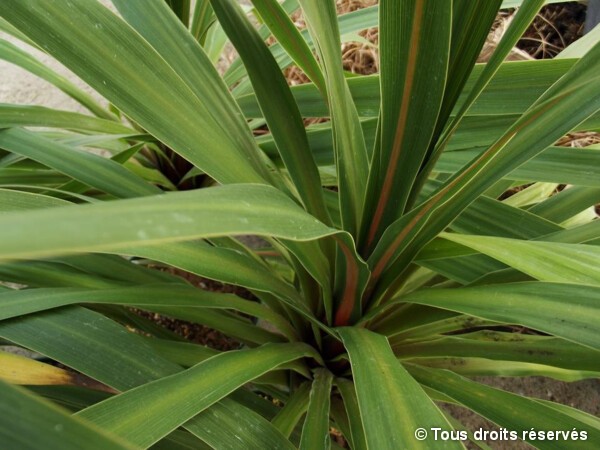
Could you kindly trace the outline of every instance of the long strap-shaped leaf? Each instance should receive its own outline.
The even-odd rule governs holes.
[[[319,175],[307,139],[302,118],[285,79],[276,62],[258,33],[250,23],[239,6],[231,0],[213,1],[213,8],[222,26],[244,62],[261,108],[282,159],[307,211],[325,223],[330,221],[324,202]],[[277,2],[271,2],[278,6]]]
[[[446,369],[467,377],[487,376],[502,377],[537,376],[549,377],[558,380],[568,382],[579,381],[587,379],[600,378],[600,372],[596,371],[592,371],[565,369],[542,363],[535,363],[519,361],[490,359],[489,357],[470,357],[419,357],[415,360],[408,360],[407,363],[415,362],[422,366],[440,369]]]
[[[162,262],[198,275],[226,283],[245,287],[250,289],[280,294],[294,300],[299,299],[299,294],[293,287],[266,269],[264,264],[256,264],[256,260],[248,257],[233,249],[216,247],[203,242],[190,242],[188,243],[172,243],[166,246],[139,247],[121,250],[123,254],[129,253],[133,256],[138,256]],[[179,279],[162,272],[148,269],[131,263],[125,259],[118,256],[95,254],[97,255],[82,255],[59,258],[53,258],[53,260],[95,275],[128,283],[146,284],[164,281],[175,281]],[[4,212],[37,209],[70,205],[67,201],[43,195],[19,191],[0,189],[0,211]]]
[[[267,177],[262,166],[256,160],[256,148],[247,124],[240,117],[240,111],[233,100],[221,78],[200,46],[176,16],[171,13],[165,1],[161,0],[115,0],[114,4],[127,22],[148,41],[151,45],[195,94],[195,96],[208,106],[202,112],[212,116],[215,124],[221,127],[222,131],[229,134],[258,172]]]
[[[110,386],[123,391],[180,371],[181,367],[162,358],[145,340],[127,331],[102,315],[82,308],[73,307],[11,320],[0,323],[0,336],[25,347],[30,348]],[[272,431],[266,423],[259,423],[257,428],[251,432],[247,430],[243,439],[260,439],[254,433],[269,435]],[[231,422],[221,422],[222,431],[232,433],[236,427]],[[241,421],[245,421],[245,411],[237,410]],[[190,425],[191,430],[197,426],[193,420]],[[195,352],[201,351],[203,347],[195,346]],[[208,359],[213,353],[198,360]],[[172,346],[168,352],[172,354]]]
[[[518,361],[573,370],[591,371],[600,372],[600,352],[591,350],[587,347],[554,337],[531,335],[515,335],[511,333],[497,332],[488,330],[455,336],[444,336],[422,342],[406,343],[395,346],[394,350],[397,356],[403,359],[414,357],[463,357],[486,358],[501,361]]]
[[[316,369],[314,379],[310,395],[310,399],[306,416],[302,431],[301,439],[299,448],[302,450],[326,450],[330,448],[329,423],[330,396],[333,377],[331,373],[326,369]]]
[[[284,238],[293,241],[309,241],[336,234],[352,255],[354,247],[351,239],[348,235],[327,227],[305,212],[286,196],[272,187],[260,185],[230,185],[211,189],[163,195],[148,198],[81,206],[73,206],[4,216],[6,228],[12,230],[21,244],[30,243],[29,249],[13,241],[11,249],[8,232],[2,235],[6,240],[0,255],[0,259],[31,258],[41,256],[98,251],[128,250],[136,247],[227,235],[257,234]],[[315,319],[304,304],[288,298],[287,302],[316,325],[329,332],[323,324]],[[11,221],[27,223],[33,227],[40,220],[44,221],[47,234],[43,237],[35,230],[30,232]],[[363,274],[366,264],[361,261],[357,273]],[[68,214],[74,215],[71,220],[67,219]],[[365,280],[363,275],[356,282]],[[105,217],[113,217],[108,223]],[[69,232],[69,226],[75,227]],[[359,289],[354,293],[360,295]],[[354,252],[353,258],[358,261]]]
[[[0,380],[0,395],[3,399],[0,403],[0,414],[2,418],[2,426],[0,426],[0,441],[3,447],[9,449],[34,450],[42,448],[50,450],[79,450],[83,448],[94,450],[132,450],[139,448],[125,442],[94,426],[83,420],[70,416],[68,412],[47,401],[44,401],[23,389],[11,386]]]
[[[370,7],[361,9],[339,16],[339,37],[352,34],[370,27],[377,26],[377,7]],[[235,96],[248,94],[251,90],[247,79],[243,79],[244,73],[244,68],[239,59],[233,62],[224,77],[228,84],[231,85],[239,81],[239,84],[233,90]],[[269,47],[282,70],[290,66],[294,61],[285,48],[279,43],[275,43]],[[281,5],[289,15],[297,8],[298,0],[286,0]],[[315,48],[315,45],[308,30],[302,30],[301,35],[311,49]]]
[[[287,298],[291,301],[299,302],[301,298],[298,292],[293,286],[258,264],[252,259],[241,254],[235,250],[211,246],[203,242],[183,242],[157,246],[144,246],[121,250],[122,253],[146,258],[171,265],[197,275],[226,283],[244,287],[249,289],[272,293],[278,296]]]
[[[0,5],[0,15],[28,36],[151,133],[190,161],[221,182],[264,182],[268,177],[257,152],[248,149],[253,144],[249,130],[245,136],[231,131],[235,126],[226,127],[230,122],[243,120],[238,116],[220,113],[214,117],[220,109],[221,98],[214,93],[225,90],[224,85],[217,85],[209,76],[197,84],[204,89],[202,101],[177,73],[181,68],[172,68],[150,44],[117,16],[95,1],[77,0],[66,2],[59,0],[38,1],[26,0],[18,3]],[[77,22],[71,19],[77,14]],[[155,1],[152,5],[165,2]],[[142,2],[150,8],[149,2]]]
[[[101,303],[131,305],[141,307],[180,307],[222,309],[232,309],[270,322],[291,338],[295,333],[283,318],[269,309],[255,302],[248,301],[231,294],[222,294],[199,290],[190,286],[169,284],[157,284],[111,289],[103,289],[97,290],[70,288],[46,289],[28,289],[0,293],[2,308],[0,312],[0,320],[16,317],[35,312],[76,303]]]
[[[519,439],[527,441],[541,449],[580,449],[585,448],[594,449],[595,443],[600,442],[600,427],[579,420],[541,402],[474,382],[445,370],[428,369],[410,365],[409,370],[421,383],[457,401],[461,404],[503,427],[511,431],[517,431]],[[552,439],[545,440],[537,439],[535,434],[524,433],[532,430],[539,431],[559,430]],[[573,439],[569,433],[574,430],[587,432],[586,439]],[[523,423],[527,423],[527,430],[523,430]],[[561,435],[560,430],[567,433]]]
[[[57,198],[39,194],[8,189],[0,189],[0,211],[4,213],[28,210],[40,209],[70,205],[70,202]]]
[[[469,110],[467,115],[490,115],[521,114],[534,103],[536,99],[571,68],[578,61],[573,59],[545,60],[510,62],[503,63],[496,74]],[[348,84],[360,117],[365,118],[378,117],[381,99],[379,88],[380,82],[378,74],[365,77],[348,78]],[[327,117],[327,106],[317,88],[312,84],[303,84],[291,88],[303,116]],[[261,113],[253,93],[236,98],[245,116],[249,118],[261,117]],[[484,64],[476,64],[456,104],[461,105],[467,100],[468,94],[474,87],[485,66]]]
[[[309,383],[305,383],[295,390],[284,406],[271,421],[274,426],[278,429],[287,437],[291,435],[299,421],[306,411],[309,403],[309,397],[311,390],[311,386]]]
[[[260,16],[279,43],[293,59],[296,64],[302,69],[309,78],[319,89],[322,94],[326,95],[325,79],[316,59],[304,38],[281,5],[275,0],[251,0],[253,4]]]
[[[136,197],[160,194],[161,190],[143,180],[117,163],[106,158],[61,144],[45,138],[35,133],[22,129],[8,129],[0,131],[0,147],[7,150],[39,162],[66,174],[79,181],[118,197]]]
[[[147,447],[157,441],[182,424],[244,384],[273,369],[282,364],[307,356],[313,356],[313,351],[305,344],[271,344],[252,350],[223,353],[215,356],[185,371],[147,384],[131,390],[81,411],[78,415],[115,434],[134,444]]]
[[[147,344],[143,338],[127,331],[126,329],[100,314],[78,307],[70,307],[0,322],[0,337],[47,356],[94,379],[120,391],[129,389],[157,378],[179,372],[181,367],[164,359]]]
[[[434,136],[434,142],[443,129],[468,79],[474,68],[475,63],[488,36],[496,17],[502,0],[484,1],[454,0],[452,6],[452,32],[448,73],[444,98]]]
[[[358,450],[367,450],[367,445],[365,435],[365,430],[362,424],[361,416],[355,387],[353,382],[343,378],[336,378],[335,382],[342,397],[345,411],[348,418],[348,422],[349,432],[347,436],[345,432],[345,437],[351,442],[351,448]]]
[[[240,184],[136,199],[116,201],[90,205],[80,205],[4,215],[0,221],[1,259],[37,257],[91,251],[111,251],[128,247],[157,244],[215,236],[252,234],[267,235],[298,241],[311,240],[336,233],[306,213],[285,195],[273,188],[261,185],[244,185]],[[40,234],[39,223],[44,223],[44,232]]]
[[[385,337],[361,328],[342,328],[338,330],[349,355],[360,411],[368,448],[380,450],[401,448],[422,449],[430,448],[426,442],[416,440],[414,432],[419,428],[429,429],[435,427],[452,429],[443,415],[418,384],[396,359]],[[459,443],[449,441],[443,443],[439,441],[439,448],[463,448]]]
[[[272,293],[286,303],[291,305],[309,320],[313,320],[316,324],[321,325],[306,308],[301,296],[295,288],[255,261],[232,249],[211,246],[202,242],[168,242],[168,245],[138,245],[132,242],[118,250],[123,254],[148,258],[174,266],[198,275],[260,291]],[[0,190],[0,210],[47,208],[69,203],[54,198],[34,194]],[[354,245],[348,235],[341,235],[341,240],[351,253]],[[360,267],[361,279],[365,277],[364,269],[366,265],[363,261]],[[182,215],[176,212],[176,222],[181,226]],[[102,226],[105,221],[100,213],[97,226]],[[251,207],[251,202],[242,199],[242,205]],[[286,197],[284,201],[296,208],[298,207]],[[196,229],[192,221],[187,224],[192,228]],[[236,223],[240,218],[233,212]],[[295,219],[291,219],[297,225],[302,223]],[[138,233],[140,227],[130,230]],[[265,187],[253,186],[261,191]],[[237,189],[230,185],[226,190]],[[183,210],[175,206],[176,211]],[[94,242],[97,236],[88,242]],[[242,232],[234,234],[248,234]],[[353,302],[359,300],[354,297]],[[242,222],[248,219],[243,217]],[[173,231],[174,227],[168,228]]]
[[[274,449],[291,450],[295,449],[294,445],[276,428],[270,425],[269,421],[253,411],[229,399],[223,399],[201,413],[185,424],[185,428],[208,444],[213,448],[221,448],[234,450],[261,449]]]
[[[204,44],[208,30],[215,20],[213,11],[212,11],[209,0],[198,0],[195,5],[190,26],[190,31],[193,37],[202,45]]]
[[[450,46],[452,3],[429,0],[414,0],[408,1],[382,0],[380,5],[381,103],[380,130],[381,140],[375,148],[374,162],[378,161],[380,166],[369,180],[370,187],[376,194],[376,201],[366,206],[361,239],[365,248],[372,248],[385,229],[402,213],[412,185],[427,151],[441,106],[445,86]]]
[[[300,0],[310,32],[316,45],[327,84],[328,102],[334,128],[334,142],[337,164],[343,227],[355,236],[360,226],[369,167],[363,134],[356,109],[343,74],[341,56],[341,48],[338,24],[334,0]]]
[[[600,65],[600,45],[597,45],[562,78],[556,84],[564,89],[550,89],[542,101],[536,104],[518,121],[510,128],[506,134],[481,155],[448,180],[431,198],[394,223],[385,233],[372,257],[374,283],[387,266],[400,256],[390,270],[391,278],[404,270],[420,248],[450,224],[460,212],[506,174],[538,154],[560,137],[599,109],[600,77],[597,70]]]
[[[600,306],[598,302],[600,291],[597,287],[554,283],[532,282],[524,282],[453,289],[428,289],[420,290],[399,298],[397,302],[417,303],[437,307],[503,323],[518,324],[543,331],[595,349],[600,349],[600,338],[596,330],[600,317]],[[388,304],[378,311],[379,314],[388,308]]]
[[[519,181],[525,180],[576,185],[600,187],[600,150],[589,148],[584,149],[559,147],[550,147],[503,178],[510,180]],[[436,172],[453,173],[459,170],[479,152],[478,150],[471,151],[443,152],[436,166]]]
[[[3,102],[0,106],[0,128],[21,127],[25,126],[32,127],[53,127],[85,131],[90,131],[109,134],[137,134],[136,131],[120,123],[109,120],[67,111],[62,111],[39,106],[4,104]]]
[[[567,244],[555,242],[531,241],[524,241],[497,237],[461,235],[452,233],[444,233],[443,237],[481,252],[542,281],[578,284],[600,287],[600,247],[596,246],[577,244]]]
[[[427,164],[419,176],[419,180],[413,193],[413,197],[417,195],[419,190],[425,182],[435,164],[451,137],[458,127],[461,121],[471,106],[482,92],[499,69],[502,63],[514,47],[516,43],[533,19],[543,4],[545,0],[527,0],[517,13],[509,28],[502,38],[489,61],[487,63],[475,84],[471,89],[468,97],[461,106],[439,142],[435,146],[428,158]]]
[[[0,39],[0,58],[14,64],[51,83],[99,117],[113,121],[116,117],[103,108],[92,98],[88,94],[77,87],[63,77],[59,75],[27,53],[6,40]]]

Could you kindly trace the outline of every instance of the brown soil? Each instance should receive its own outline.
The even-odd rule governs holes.
[[[234,350],[240,348],[241,344],[237,341],[218,331],[200,324],[171,318],[156,313],[135,309],[131,310],[137,314],[153,321],[159,325],[173,332],[191,342],[207,346],[222,351]],[[247,290],[236,286],[224,284],[213,280],[206,279],[178,269],[168,270],[174,274],[183,278],[200,289],[214,292],[231,293],[250,300],[255,300],[255,297]]]
[[[568,2],[563,4],[549,5],[543,7],[530,27],[516,46],[523,50],[536,59],[546,59],[554,57],[570,44],[582,36],[585,22],[586,12],[586,5],[576,2]]]

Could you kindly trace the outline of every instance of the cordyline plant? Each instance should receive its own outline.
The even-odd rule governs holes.
[[[552,146],[570,130],[600,130],[600,47],[590,37],[553,61],[502,62],[544,2],[525,0],[488,64],[474,64],[502,2],[498,0],[382,0],[378,6],[337,17],[334,0],[252,0],[258,27],[234,0],[197,1],[193,11],[188,0],[112,0],[118,15],[93,0],[21,0],[0,2],[1,29],[56,58],[112,104],[107,110],[20,48],[1,40],[0,56],[51,82],[85,106],[93,116],[24,105],[0,105],[0,259],[0,336],[3,344],[25,347],[47,357],[39,361],[1,353],[0,443],[6,449],[233,449],[323,449],[347,444],[351,449],[462,448],[468,438],[483,446],[440,406],[443,402],[466,407],[522,439],[540,448],[593,448],[600,444],[600,420],[573,408],[510,393],[470,380],[475,376],[544,376],[570,381],[600,376],[600,224],[592,210],[600,198],[600,150]],[[380,75],[361,78],[343,72],[340,38],[379,25]],[[133,308],[214,328],[242,343],[237,351],[219,351],[189,342],[134,312]],[[253,299],[199,289],[175,274],[187,273],[248,289]],[[241,55],[221,78],[213,66],[228,39]],[[290,89],[281,71],[294,62],[313,82]],[[308,30],[298,31],[289,16],[301,6]],[[243,234],[263,237],[260,246],[248,246]],[[302,118],[331,118],[307,128]],[[529,186],[504,200],[508,189]]]

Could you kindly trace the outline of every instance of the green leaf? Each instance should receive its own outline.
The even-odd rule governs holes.
[[[206,346],[185,342],[172,341],[167,339],[151,338],[147,342],[156,352],[164,358],[177,364],[183,367],[189,368],[219,353],[218,351]]]
[[[226,396],[237,388],[284,363],[313,354],[312,350],[304,344],[291,344],[279,345],[271,344],[252,350],[229,352],[217,355],[187,370],[138,387],[94,405],[78,413],[78,417],[82,417],[136,445],[147,447],[160,439],[197,414]]]
[[[79,150],[50,140],[32,132],[21,129],[0,130],[0,147],[15,153],[32,159],[68,175],[86,184],[119,197],[136,197],[160,194],[161,190],[138,177],[119,164],[106,158]]]
[[[311,153],[301,117],[286,81],[277,64],[261,38],[245,16],[241,8],[232,1],[217,1],[213,3],[213,8],[222,26],[244,62],[268,126],[293,183],[307,211],[325,223],[330,222],[325,206],[318,172]],[[275,1],[269,7],[280,7]]]
[[[294,391],[284,406],[271,421],[273,425],[283,433],[283,435],[289,438],[298,423],[308,408],[311,390],[310,384],[304,383]]]
[[[314,374],[314,379],[310,394],[310,399],[302,431],[302,434],[299,448],[302,450],[310,450],[329,449],[331,445],[329,433],[329,420],[330,398],[333,376],[327,369],[317,369]]]
[[[144,309],[153,309],[153,307],[175,307],[222,309],[230,309],[256,317],[271,323],[292,340],[295,332],[284,318],[258,303],[242,299],[234,295],[205,291],[186,285],[176,285],[170,283],[162,284],[142,285],[111,289],[86,289],[68,288],[46,289],[29,289],[12,291],[5,293],[0,293],[0,301],[3,305],[0,311],[0,320],[21,316],[35,312],[76,303],[91,303],[131,305]]]
[[[538,401],[490,387],[468,380],[449,371],[420,368],[412,365],[408,369],[421,383],[452,398],[468,408],[510,431],[517,431],[518,437],[541,449],[549,449],[566,448],[570,449],[593,448],[595,442],[600,442],[600,428],[592,426],[588,423],[582,422]],[[530,435],[524,436],[523,432],[561,430],[566,432],[565,437],[556,432],[553,439],[540,439]],[[587,439],[574,440],[569,436],[572,430],[587,432]],[[526,430],[522,425],[527,424]]]
[[[26,52],[14,45],[4,39],[0,39],[0,58],[18,66],[47,81],[52,84],[78,102],[99,117],[110,120],[115,120],[115,116],[107,111],[85,92],[80,89],[63,77],[53,71]]]
[[[584,423],[590,424],[593,427],[600,429],[600,419],[587,413],[577,409],[565,405],[544,400],[540,399],[536,399],[534,400],[544,405],[554,409],[562,413],[572,417]]]
[[[169,7],[173,12],[186,27],[188,26],[191,4],[191,0],[166,0],[166,2]]]
[[[45,191],[49,188],[69,182],[70,178],[54,170],[22,168],[14,168],[0,168],[0,186],[8,188],[27,188],[34,191],[39,190]]]
[[[485,330],[456,336],[442,336],[422,342],[405,342],[394,347],[395,354],[402,359],[412,358],[449,357],[486,358],[501,361],[519,361],[568,369],[595,372],[600,370],[600,353],[562,339],[552,337],[501,332]]]
[[[470,89],[469,94],[451,123],[449,124],[444,136],[432,156],[432,162],[429,163],[431,168],[450,137],[454,132],[469,109],[474,102],[494,76],[500,67],[502,63],[512,50],[520,38],[532,21],[543,4],[545,0],[526,0],[521,8],[517,12],[505,33],[495,49],[490,59],[485,65],[474,86]]]
[[[452,177],[428,200],[404,216],[388,228],[372,257],[374,284],[383,271],[392,263],[393,267],[389,269],[390,279],[378,288],[385,290],[398,274],[404,271],[419,249],[449,225],[459,213],[505,175],[538,154],[560,137],[599,109],[600,76],[596,75],[600,59],[600,45],[597,45],[541,97],[509,130],[503,137]]]
[[[502,6],[501,7],[502,9],[515,8],[521,7],[525,0],[503,0]],[[545,4],[563,3],[567,1],[565,0],[545,0]]]
[[[71,287],[100,288],[113,287],[120,284],[119,282],[99,276],[91,275],[66,264],[43,261],[24,261],[11,264],[9,263],[0,265],[0,276],[3,281],[25,285],[30,288],[35,287]]]
[[[60,263],[84,272],[108,279],[122,282],[128,284],[137,284],[166,283],[166,282],[183,284],[185,282],[181,278],[162,271],[147,268],[142,265],[136,264],[125,258],[115,255],[111,255],[91,254],[93,255],[79,255],[60,258],[53,258],[52,262]]]
[[[214,21],[214,14],[210,5],[210,0],[197,0],[194,9],[190,29],[192,36],[203,46],[208,30]]]
[[[0,336],[14,343],[45,355],[92,378],[118,390],[125,390],[159,377],[181,371],[180,367],[160,357],[141,337],[129,332],[123,327],[100,314],[78,307],[70,307],[0,322]]]
[[[262,19],[279,43],[308,77],[318,88],[323,95],[326,95],[325,81],[319,65],[310,48],[304,38],[281,5],[275,0],[252,0],[252,3]]]
[[[427,443],[417,440],[414,434],[416,429],[421,428],[429,429],[435,427],[451,429],[443,415],[414,379],[409,374],[396,359],[385,337],[361,328],[340,328],[338,331],[348,352],[362,420],[368,447],[373,449],[422,448],[430,448]],[[448,441],[439,443],[439,448],[462,448],[459,442]]]
[[[369,28],[377,26],[378,10],[377,6],[372,6],[367,8],[361,9],[339,16],[339,35],[342,36]],[[246,94],[250,91],[247,81],[242,79],[245,72],[240,60],[238,58],[230,67],[225,74],[224,77],[229,86],[239,82],[233,92],[237,96]],[[278,42],[269,47],[282,69],[286,68],[293,63],[292,58],[286,53],[284,48]],[[297,8],[298,0],[289,0],[281,5],[285,8],[289,15]],[[312,50],[315,45],[307,29],[300,32]]]
[[[531,212],[556,223],[561,223],[569,219],[589,207],[594,205],[600,201],[600,188],[590,188],[582,186],[571,186],[546,200],[530,208]]]
[[[6,189],[0,189],[0,211],[4,212],[28,210],[71,205],[68,201],[45,195]]]
[[[561,60],[545,60],[510,62],[503,63],[495,75],[471,107],[465,119],[485,115],[488,121],[498,116],[524,113],[535,101],[544,92],[576,63],[577,59],[563,59]],[[354,77],[347,80],[351,93],[356,105],[360,118],[373,118],[378,116],[381,98],[379,88],[379,75]],[[312,84],[305,84],[292,87],[292,92],[304,117],[325,117],[329,114],[326,104],[317,88]],[[237,101],[247,118],[261,117],[261,112],[253,94],[238,96]],[[457,108],[466,101],[470,93],[486,65],[476,64],[457,102]],[[464,124],[456,131],[461,130]]]
[[[501,0],[478,2],[467,0],[455,0],[452,5],[452,31],[448,73],[444,98],[434,136],[434,142],[443,129],[461,93],[465,91],[465,84],[474,68],[477,59],[492,27],[497,15]]]
[[[600,245],[600,221],[596,220],[585,224],[565,230],[563,230],[540,237],[539,240],[550,242],[579,243],[584,243],[592,245]]]
[[[587,186],[600,187],[600,150],[559,147],[548,147],[547,149],[521,166],[505,176],[504,179],[518,181],[523,180]],[[454,173],[479,154],[480,150],[466,150],[460,151],[444,152],[435,167],[435,172],[448,173]]]
[[[94,205],[74,206],[6,215],[0,219],[2,259],[29,258],[89,251],[114,251],[124,248],[235,234],[247,234],[268,235],[299,241],[316,239],[336,232],[307,214],[282,193],[268,186],[238,184],[194,191],[168,194],[145,198],[108,202]],[[44,223],[43,234],[38,227],[38,223]]]
[[[168,362],[152,350],[154,342],[132,334],[101,315],[81,308],[69,308],[0,323],[0,335],[24,346],[35,350],[120,390],[125,390],[164,376],[180,371],[180,367]],[[231,423],[222,421],[221,432],[230,432]],[[89,355],[97,356],[90,359]]]
[[[397,301],[427,305],[467,314],[481,318],[507,324],[516,324],[539,330],[596,349],[600,349],[600,339],[595,329],[600,317],[600,306],[597,301],[600,291],[598,287],[554,283],[524,282],[449,289],[426,289],[417,291],[401,297]],[[378,311],[379,314],[390,304]]]
[[[337,164],[340,199],[343,228],[354,236],[360,227],[369,166],[365,143],[356,108],[351,96],[342,68],[340,35],[334,1],[300,0],[309,31],[316,45],[323,72],[326,76],[327,94],[334,133],[334,145]]]
[[[148,42],[149,36],[142,37],[100,3],[81,0],[66,2],[54,0],[41,4],[33,0],[27,0],[10,6],[4,4],[0,6],[0,15],[28,36],[152,134],[187,159],[221,182],[264,182],[266,172],[253,143],[249,129],[245,135],[231,132],[243,126],[240,117],[224,111],[226,94],[224,85],[214,81],[218,76],[213,67],[214,75],[202,77],[195,87],[202,90],[202,98],[186,84],[179,74],[197,73],[198,64],[188,71],[189,65],[174,68],[167,63],[163,49],[175,38],[176,28],[169,26],[152,26],[147,29],[160,39],[166,37],[162,47],[153,41],[160,54]],[[141,7],[140,16],[168,20],[172,13],[157,15],[155,7],[167,7],[163,0],[126,2]],[[180,61],[179,52],[171,56]],[[185,32],[196,46],[192,36]],[[184,46],[176,45],[181,50]]]
[[[255,260],[233,249],[215,247],[203,242],[184,242],[146,247],[138,247],[122,250],[122,252],[168,264],[194,274],[229,284],[245,287],[249,289],[267,292],[280,296],[286,297],[293,301],[299,301],[300,296],[293,286],[274,274],[271,270],[261,264],[257,264]]]
[[[349,427],[349,432],[350,436],[345,435],[351,442],[351,448],[357,450],[367,450],[367,445],[365,435],[365,431],[362,424],[360,411],[355,386],[351,381],[341,378],[336,378],[335,383],[337,386],[343,399],[343,404],[348,417]]]
[[[14,387],[0,381],[0,394],[2,398],[0,405],[0,413],[3,418],[0,430],[0,440],[5,448],[28,450],[34,450],[42,448],[50,450],[79,450],[83,448],[94,450],[122,450],[139,448],[130,445],[83,420],[70,416],[67,411],[62,409],[47,401],[42,400],[21,388]]]
[[[446,80],[450,50],[452,3],[426,0],[415,0],[399,2],[394,0],[384,1],[380,4],[381,100],[380,131],[381,141],[376,145],[372,165],[372,174],[369,180],[369,194],[375,200],[367,204],[361,240],[364,249],[372,249],[384,230],[403,213],[411,189],[425,156],[436,126],[436,121],[441,108]]]
[[[469,357],[438,357],[436,358],[419,358],[415,360],[408,360],[407,363],[415,363],[421,366],[442,369],[450,370],[458,374],[469,377],[483,376],[506,377],[517,377],[538,376],[547,377],[566,382],[571,382],[597,378],[600,377],[600,372],[594,371],[573,370],[554,367],[549,365],[518,361],[505,361],[485,358]]]
[[[40,106],[18,105],[6,104],[2,103],[0,106],[0,128],[21,127],[50,127],[63,128],[72,130],[89,131],[110,134],[136,134],[135,130],[117,122],[67,111],[63,111],[47,108]]]
[[[203,440],[213,448],[221,448],[242,450],[251,449],[286,449],[291,450],[295,448],[285,436],[267,420],[255,412],[231,400],[226,398],[208,408],[185,424],[186,429]]]
[[[444,238],[476,250],[492,257],[541,281],[559,282],[588,285],[600,286],[600,273],[597,266],[600,261],[600,247],[578,244],[566,244],[553,242],[525,241],[495,237],[459,235],[452,233],[443,233]]]

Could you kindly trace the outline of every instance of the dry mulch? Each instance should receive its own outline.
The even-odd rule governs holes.
[[[532,24],[516,46],[536,59],[548,59],[553,57],[573,42],[582,36],[586,17],[586,5],[576,2],[568,2],[563,4],[547,5],[543,7]]]

